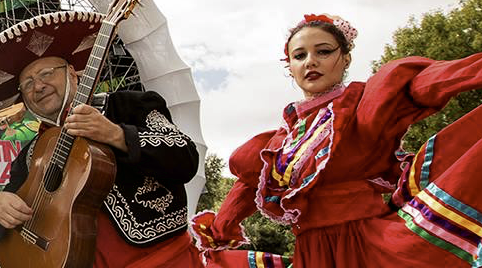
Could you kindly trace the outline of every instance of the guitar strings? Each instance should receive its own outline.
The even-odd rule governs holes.
[[[34,213],[31,219],[24,224],[26,228],[34,232],[35,232],[37,225],[40,220],[47,202],[53,196],[43,187],[52,188],[53,178],[61,179],[61,182],[58,184],[54,181],[59,187],[62,184],[63,178],[62,174],[69,154],[73,144],[75,137],[72,136],[66,133],[65,129],[62,127],[56,146],[50,160],[46,173],[40,183],[33,201],[32,208]],[[104,61],[101,60],[97,68],[93,67],[94,58],[90,56],[100,52],[104,55],[108,44],[110,43],[114,27],[104,21],[101,26],[99,32],[101,36],[97,38],[86,66],[89,66],[97,72]],[[73,108],[79,104],[88,102],[90,94],[83,94],[78,90],[74,99],[74,103],[78,98],[82,97],[86,98],[84,102],[79,102],[78,104],[72,103],[74,104]],[[58,156],[62,157],[59,152],[61,147],[68,148],[67,156],[66,156],[65,161],[61,161]],[[57,161],[61,162],[60,168],[55,170],[54,166]],[[97,44],[98,39],[100,44],[102,40],[107,43],[102,46]],[[72,140],[70,141],[64,138],[66,137]],[[69,116],[72,112],[72,108],[69,113]],[[91,87],[91,94],[93,90]]]
[[[53,154],[48,164],[46,172],[38,188],[32,207],[34,214],[31,219],[26,225],[26,227],[33,231],[36,229],[36,223],[41,220],[39,213],[42,211],[41,208],[45,207],[45,203],[51,198],[51,194],[45,190],[44,185],[48,189],[52,186],[52,178],[61,178],[62,169],[55,169],[56,161],[60,161],[57,156],[58,156],[59,146],[57,146],[54,150]],[[63,133],[61,132],[58,139],[57,143],[64,147],[62,140]]]

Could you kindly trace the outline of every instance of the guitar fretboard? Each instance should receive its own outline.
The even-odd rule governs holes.
[[[112,23],[104,21],[101,26],[82,76],[72,102],[71,108],[69,111],[68,115],[72,115],[72,109],[81,104],[90,104],[91,97],[95,88],[104,60],[106,53],[111,42],[116,25]],[[75,137],[67,133],[65,129],[66,128],[62,128],[50,162],[56,165],[63,169],[66,163],[75,138]]]

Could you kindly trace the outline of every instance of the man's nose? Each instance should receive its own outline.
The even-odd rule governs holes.
[[[44,87],[45,87],[45,83],[40,79],[38,78],[34,78],[32,82],[34,84],[32,84],[34,91],[38,92],[39,91],[43,91]]]

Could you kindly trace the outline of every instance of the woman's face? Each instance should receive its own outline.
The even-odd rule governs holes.
[[[349,66],[351,59],[350,54],[342,54],[340,47],[333,35],[319,28],[311,27],[305,27],[294,35],[288,44],[289,60],[289,69],[297,84],[304,92],[305,98],[309,98],[320,94],[329,90],[336,84],[340,83],[345,69]]]

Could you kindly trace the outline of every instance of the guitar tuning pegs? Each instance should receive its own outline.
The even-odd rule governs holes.
[[[107,10],[108,10],[107,13],[107,14],[110,13],[110,12],[112,9],[116,1],[113,1],[109,3]]]

